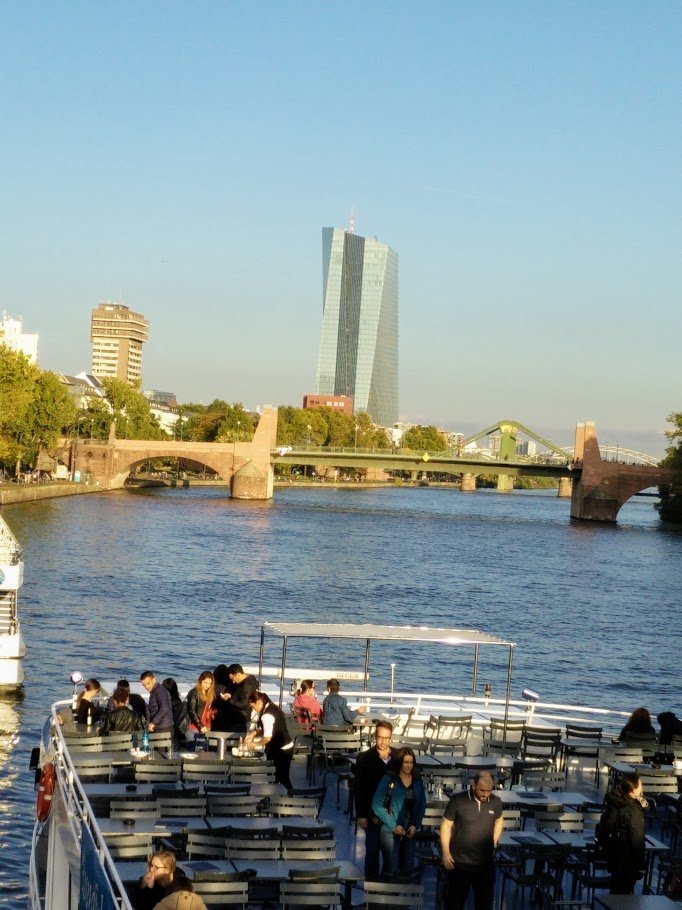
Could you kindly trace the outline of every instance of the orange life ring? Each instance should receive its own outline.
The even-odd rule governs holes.
[[[36,810],[37,817],[40,822],[46,821],[49,815],[56,783],[56,769],[54,763],[47,763],[43,767],[38,788],[38,792]]]

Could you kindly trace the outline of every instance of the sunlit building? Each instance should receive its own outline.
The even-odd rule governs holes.
[[[355,412],[367,411],[375,424],[392,427],[398,416],[398,255],[385,244],[338,228],[323,228],[323,320],[315,388],[317,395],[348,396],[353,399]]]
[[[37,365],[38,361],[38,344],[39,336],[35,333],[24,333],[23,328],[23,321],[21,317],[13,318],[3,311],[0,323],[0,342],[16,352],[25,354],[30,362]]]
[[[92,372],[98,379],[113,378],[132,383],[141,378],[142,368],[142,344],[148,340],[148,321],[140,314],[132,312],[128,307],[118,303],[101,302],[91,313]]]

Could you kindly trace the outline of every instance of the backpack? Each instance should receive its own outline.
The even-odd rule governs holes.
[[[608,862],[609,858],[612,854],[615,843],[622,836],[624,824],[620,809],[617,807],[607,809],[603,812],[599,822],[596,827],[595,832],[595,854],[597,860]]]

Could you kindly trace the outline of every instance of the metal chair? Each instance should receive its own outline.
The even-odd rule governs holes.
[[[241,795],[225,794],[214,792],[208,792],[206,796],[207,808],[207,815],[212,816],[252,816],[258,814],[260,801],[258,797],[249,795]]]
[[[570,744],[564,744],[562,748],[561,763],[562,770],[567,771],[570,758],[582,759],[587,758],[595,761],[595,784],[599,781],[600,759],[600,750],[603,732],[603,727],[567,723],[565,731],[565,738],[576,741]]]
[[[398,907],[409,907],[415,910],[422,910],[423,906],[424,890],[422,884],[378,882],[365,881],[363,890],[364,906],[369,910],[373,908]]]
[[[110,802],[110,819],[132,820],[139,819],[160,818],[161,814],[160,806],[157,800],[129,799],[112,799]]]
[[[206,907],[242,907],[242,910],[246,910],[249,894],[249,884],[248,879],[236,879],[217,876],[210,880],[194,877],[193,882],[194,892],[202,899]]]
[[[148,733],[148,739],[150,750],[156,750],[160,753],[165,752],[169,761],[172,757],[173,751],[173,734],[169,731],[155,731]]]
[[[522,734],[520,754],[523,760],[534,759],[548,761],[556,769],[558,765],[559,757],[561,753],[561,731],[549,728],[531,727],[526,726]]]
[[[342,904],[341,887],[336,881],[309,881],[295,879],[281,882],[279,886],[279,906],[285,910],[294,910],[292,908],[315,907],[337,908]]]
[[[490,722],[483,730],[483,756],[501,755],[506,756],[515,756],[520,752],[522,733],[526,726],[525,721],[509,721],[505,724],[503,719],[491,718]]]
[[[143,760],[135,764],[135,781],[138,783],[176,782],[180,780],[182,767],[181,769],[181,760]]]
[[[107,847],[113,860],[136,859],[147,859],[152,851],[152,838],[151,834],[132,834],[128,835],[123,835],[107,838]]]
[[[299,838],[283,838],[281,842],[282,859],[286,861],[323,861],[333,862],[336,858],[336,842],[332,839],[320,839],[310,840]]]
[[[176,794],[166,796],[161,796],[158,800],[161,810],[161,816],[171,818],[175,817],[184,818],[191,818],[202,817],[206,815],[206,796],[180,796]]]
[[[288,797],[302,798],[314,800],[317,808],[317,817],[319,817],[323,807],[326,795],[326,786],[313,787],[293,788],[288,791]]]
[[[440,715],[435,718],[435,729],[429,741],[429,751],[433,754],[440,752],[452,755],[467,755],[467,742],[471,732],[472,720],[472,714],[464,716],[450,716]]]
[[[184,759],[182,766],[182,777],[184,781],[189,782],[220,784],[229,784],[232,765],[231,761],[219,762],[221,761],[203,761],[200,759]]]
[[[275,795],[269,798],[269,813],[275,817],[295,816],[299,817],[318,818],[318,807],[316,801],[303,797],[296,797]]]
[[[262,783],[275,783],[275,772],[274,763],[268,761],[258,760],[251,762],[247,759],[238,759],[232,763],[230,775],[230,779],[232,783],[247,783],[251,784]]]
[[[313,840],[332,840],[334,837],[334,829],[333,825],[321,825],[308,827],[306,826],[282,824],[281,833],[282,840],[291,839],[296,839],[308,841]]]
[[[226,838],[226,858],[232,860],[258,861],[263,860],[277,860],[281,859],[280,841],[275,839],[239,837]]]
[[[188,860],[195,858],[203,859],[216,858],[225,859],[226,849],[226,837],[223,829],[219,831],[200,831],[192,830],[188,831],[185,848]]]
[[[111,762],[106,762],[94,757],[90,758],[76,758],[73,762],[74,767],[80,780],[97,781],[111,783],[114,776],[114,768]]]
[[[535,818],[536,830],[541,831],[570,832],[582,832],[584,828],[583,812],[569,811],[535,811]]]

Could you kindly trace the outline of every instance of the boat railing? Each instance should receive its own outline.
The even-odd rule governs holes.
[[[86,824],[94,840],[101,864],[112,886],[120,910],[134,910],[127,895],[124,885],[119,876],[105,840],[99,829],[94,811],[84,790],[70,756],[58,715],[60,709],[71,710],[71,700],[54,703],[52,709],[51,742],[60,790],[66,806],[66,817],[76,843],[81,841],[81,822]]]
[[[22,548],[12,533],[2,517],[0,515],[0,564],[5,565],[17,565],[23,558]]]
[[[385,714],[390,718],[393,714],[397,719],[413,710],[413,719],[428,719],[430,715],[463,714],[473,714],[472,725],[481,728],[487,725],[491,718],[502,719],[505,713],[505,699],[468,695],[450,695],[427,693],[366,691],[344,688],[343,693],[351,705],[365,707],[369,715]],[[509,720],[525,720],[528,724],[563,728],[568,724],[601,725],[605,734],[616,733],[621,729],[630,712],[579,705],[517,699],[510,699],[508,716]]]

